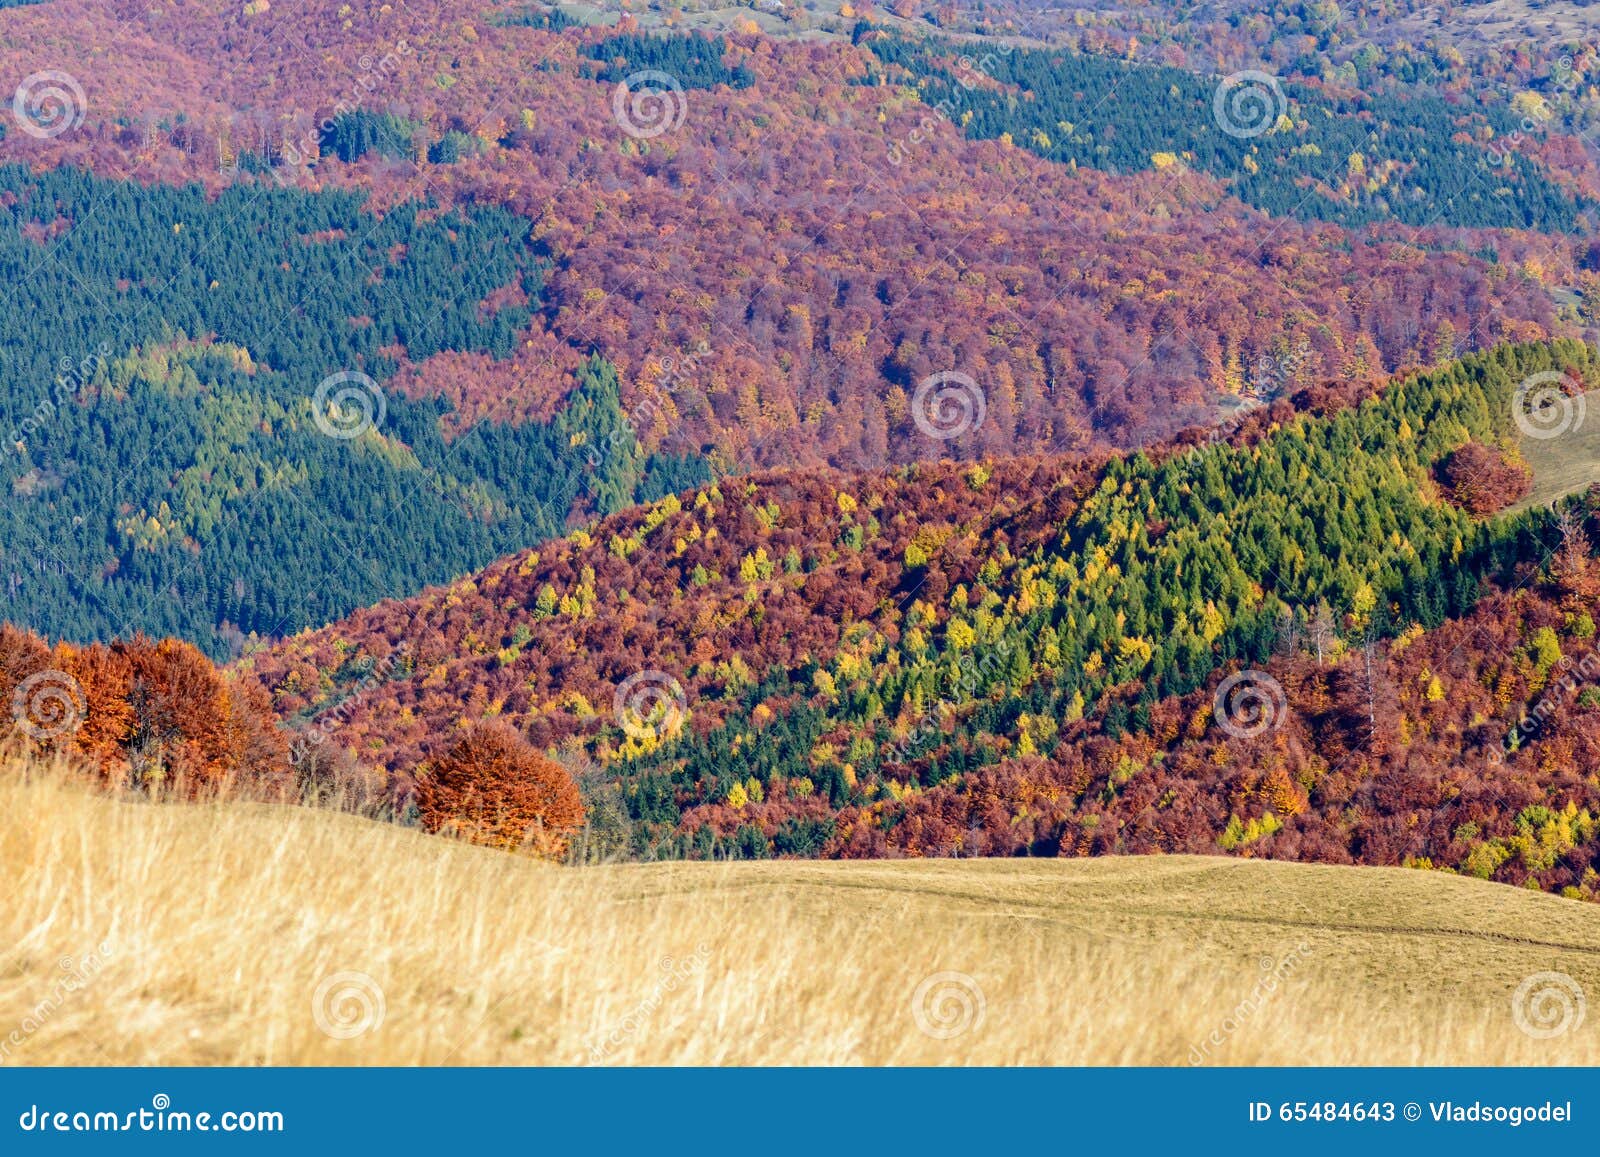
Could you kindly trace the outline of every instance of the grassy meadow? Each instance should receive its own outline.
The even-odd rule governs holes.
[[[1525,979],[1553,971],[1600,992],[1600,908],[1446,874],[1184,857],[1091,860],[621,865],[579,869],[555,867],[329,812],[255,804],[149,804],[99,796],[53,771],[10,765],[0,772],[0,874],[9,884],[0,927],[0,1065],[109,1064],[1162,1064],[1600,1063],[1600,1026],[1538,979],[1522,1006],[1536,1033],[1519,1029],[1512,1002]]]
[[[1534,491],[1518,506],[1546,505],[1562,497],[1582,490],[1600,480],[1600,412],[1596,412],[1577,429],[1558,438],[1547,440],[1524,438],[1521,443],[1524,456],[1534,471]],[[1600,408],[1600,394],[1588,403]]]

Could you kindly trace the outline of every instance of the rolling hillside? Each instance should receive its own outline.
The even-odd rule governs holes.
[[[1088,42],[1048,49],[935,30],[931,14],[847,23],[829,10],[827,38],[772,36],[742,24],[712,38],[663,26],[663,13],[591,27],[537,7],[412,0],[370,10],[301,2],[55,0],[0,8],[0,82],[15,91],[0,145],[0,340],[0,494],[0,617],[49,636],[82,643],[142,632],[183,638],[218,660],[476,571],[590,520],[720,476],[829,466],[858,474],[934,460],[1076,455],[1143,446],[1325,382],[1366,382],[1507,341],[1581,336],[1591,328],[1600,272],[1580,236],[1597,198],[1541,154],[1557,136],[1520,133],[1504,106],[1451,103],[1432,91],[1359,96],[1340,86],[1299,81],[1283,89],[1282,124],[1239,126],[1213,109],[1220,78],[1178,63],[1129,62]],[[660,103],[628,86],[639,75],[668,77]]]
[[[384,604],[245,660],[238,673],[260,684],[282,716],[320,736],[327,767],[381,782],[402,799],[462,732],[484,724],[509,725],[583,776],[613,852],[646,858],[1048,855],[1211,851],[1343,863],[1431,865],[1590,897],[1600,802],[1591,510],[1496,512],[1519,496],[1515,407],[1527,379],[1593,383],[1597,368],[1586,346],[1510,346],[1386,386],[1315,390],[1255,411],[1226,437],[1120,458],[946,463],[868,475],[786,471],[727,481],[611,519],[412,600]]]
[[[603,28],[529,5],[472,8],[424,0],[344,12],[317,5],[63,0],[0,10],[0,79],[27,68],[0,151],[0,268],[11,284],[0,408],[12,431],[0,463],[0,612],[25,630],[4,633],[0,697],[56,685],[71,726],[40,728],[19,708],[6,737],[36,755],[82,758],[110,782],[161,791],[248,781],[543,855],[652,860],[1194,853],[1438,869],[1590,899],[1600,896],[1597,501],[1581,492],[1582,444],[1518,449],[1524,385],[1537,380],[1560,411],[1600,382],[1592,333],[1600,254],[1583,241],[1596,200],[1558,127],[1423,78],[1356,92],[1341,74],[1268,83],[1268,117],[1236,123],[1238,79],[1080,37],[1051,45],[945,38],[958,13],[859,19],[819,40],[741,26],[709,38],[623,18]],[[225,676],[178,643],[130,638],[148,630],[237,659]],[[103,17],[122,32],[103,52],[82,55]],[[670,78],[654,97],[629,87],[639,75]]]
[[[386,386],[395,394],[448,401],[450,429],[541,415],[573,388],[580,358],[597,351],[620,371],[623,401],[648,451],[711,454],[723,470],[825,463],[852,470],[922,459],[1138,446],[1216,417],[1237,395],[1282,393],[1330,377],[1378,375],[1508,340],[1583,333],[1590,319],[1569,302],[1593,284],[1573,217],[1593,196],[1555,182],[1544,133],[1522,134],[1502,101],[1452,105],[1429,93],[1373,96],[1297,83],[1282,91],[1286,129],[1231,135],[1211,108],[1218,77],[1202,69],[1124,65],[1113,50],[1018,56],[1017,73],[976,63],[952,79],[949,41],[896,62],[876,38],[793,39],[760,33],[758,16],[713,41],[623,19],[611,27],[565,26],[538,7],[416,0],[369,8],[296,2],[59,0],[0,12],[0,86],[65,73],[78,86],[30,84],[45,112],[59,95],[63,121],[22,126],[0,139],[0,159],[208,189],[360,191],[375,212],[503,209],[530,223],[550,262],[543,293],[512,347],[417,343]],[[910,404],[924,378],[955,371],[991,389],[984,419],[968,431],[925,434]],[[39,221],[45,258],[79,232],[81,210]],[[638,74],[671,77],[654,96],[625,87]],[[333,349],[321,374],[354,370]],[[97,30],[111,24],[120,35],[92,53]]]
[[[15,884],[0,918],[0,1023],[19,1025],[4,1064],[897,1064],[1594,1064],[1600,1057],[1600,1026],[1578,1015],[1568,984],[1600,985],[1600,910],[1517,889],[1428,873],[1173,857],[1064,862],[614,866],[572,872],[321,811],[236,804],[149,806],[114,801],[13,762],[0,771],[0,872]]]
[[[1580,409],[1600,372],[1591,348],[1566,342],[1508,346],[1377,388],[1347,382],[1256,407],[1224,436],[1186,439],[1139,455],[922,464],[888,472],[780,471],[724,480],[616,514],[445,587],[385,603],[248,656],[224,676],[180,643],[53,647],[20,631],[0,630],[0,699],[18,704],[8,739],[29,752],[81,759],[108,782],[158,792],[253,784],[272,796],[344,797],[354,809],[500,846],[586,860],[1080,856],[1166,852],[1437,869],[1589,899],[1600,897],[1600,662],[1594,501],[1583,494],[1558,511],[1512,506],[1533,484],[1516,452],[1529,382],[1543,383],[1554,411]]]

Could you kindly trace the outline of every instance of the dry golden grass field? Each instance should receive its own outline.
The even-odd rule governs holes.
[[[939,1064],[1600,1063],[1600,1013],[1582,1020],[1567,981],[1600,992],[1600,908],[1442,874],[1195,858],[551,867],[337,814],[255,804],[148,804],[97,797],[53,772],[0,770],[0,874],[9,889],[0,917],[0,1064]],[[1512,1014],[1518,988],[1530,977],[1520,1020]]]
[[[1522,438],[1521,443],[1524,456],[1534,471],[1534,490],[1520,505],[1521,509],[1537,504],[1547,505],[1554,500],[1579,491],[1600,480],[1600,391],[1586,397],[1583,421],[1557,437],[1549,439]]]

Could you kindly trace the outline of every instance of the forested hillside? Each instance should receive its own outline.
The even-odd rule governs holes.
[[[579,367],[579,389],[550,422],[480,423],[458,443],[447,442],[450,407],[437,399],[397,396],[384,385],[402,365],[448,350],[507,357],[538,298],[543,268],[525,222],[499,210],[443,212],[422,203],[375,217],[350,193],[238,189],[211,200],[200,190],[104,181],[68,168],[36,175],[13,165],[0,171],[0,270],[10,297],[0,317],[0,417],[6,433],[0,477],[11,499],[0,510],[0,614],[56,637],[87,640],[140,631],[181,635],[219,653],[242,634],[276,636],[321,624],[377,599],[451,577],[565,529],[570,513],[612,511],[706,477],[700,464],[645,456],[631,435],[611,367],[597,358]],[[575,452],[586,441],[605,447],[600,455]]]
[[[1513,346],[1394,383],[1377,397],[1357,387],[1310,392],[1256,412],[1225,441],[1101,461],[1022,460],[912,467],[877,475],[774,474],[729,481],[626,514],[407,603],[386,604],[253,659],[247,667],[286,717],[325,731],[350,768],[382,769],[402,793],[441,742],[486,718],[506,720],[590,778],[590,815],[619,850],[646,856],[1085,853],[1166,849],[1395,863],[1412,860],[1555,887],[1590,888],[1581,868],[1600,807],[1590,780],[1600,755],[1584,716],[1600,702],[1600,657],[1592,657],[1595,576],[1582,508],[1557,520],[1549,511],[1482,517],[1458,505],[1445,487],[1451,461],[1470,450],[1513,461],[1519,383],[1534,374],[1560,375],[1577,391],[1600,372],[1587,346]]]
[[[61,676],[73,727],[42,740],[15,718],[8,742],[84,761],[126,787],[250,782],[545,856],[670,858],[1199,852],[1429,866],[1592,897],[1600,799],[1593,498],[1547,504],[1593,475],[1571,444],[1523,455],[1530,424],[1576,414],[1600,376],[1600,174],[1577,136],[1592,107],[1582,51],[1557,73],[1468,44],[1396,42],[1418,5],[1359,5],[1345,29],[1320,5],[1091,6],[1025,26],[1023,5],[801,4],[724,14],[657,4],[624,14],[526,4],[54,0],[0,9],[0,91],[15,89],[0,146],[0,616],[27,629],[0,637],[0,700]]]
[[[1288,126],[1244,142],[1194,113],[1215,78],[1073,54],[1007,51],[952,79],[948,42],[918,44],[857,24],[859,44],[660,34],[493,10],[463,18],[432,0],[365,12],[187,3],[182,21],[134,4],[63,0],[1,15],[0,72],[25,66],[0,167],[0,267],[11,290],[0,328],[5,507],[0,513],[0,614],[57,638],[107,638],[136,630],[184,636],[218,657],[465,573],[590,517],[749,468],[830,463],[855,471],[936,458],[1075,453],[1142,444],[1324,380],[1363,382],[1491,342],[1581,331],[1596,264],[1564,238],[1496,225],[1569,226],[1588,201],[1549,187],[1531,153],[1517,151],[1488,200],[1476,178],[1445,198],[1436,172],[1500,122],[1482,113],[1451,120],[1435,98],[1363,102],[1296,88]],[[1380,127],[1365,176],[1317,186],[1333,225],[1286,202],[1314,169]],[[109,11],[121,34],[91,61],[67,32]],[[1422,211],[1442,209],[1428,229],[1357,226]],[[965,389],[966,420],[941,425],[950,381]],[[284,39],[298,34],[322,45],[316,69]],[[660,93],[627,90],[636,72],[671,78]],[[1070,113],[1079,123],[1063,135],[1045,122]]]
[[[368,9],[190,0],[173,11],[119,0],[60,0],[3,16],[15,47],[0,43],[0,73],[20,81],[47,64],[76,78],[64,120],[9,132],[0,154],[35,164],[79,163],[105,175],[251,189],[284,184],[369,190],[376,210],[427,196],[458,212],[502,208],[527,222],[548,267],[543,291],[505,358],[451,351],[407,359],[393,381],[398,393],[449,399],[457,426],[484,416],[546,417],[591,352],[618,368],[624,410],[650,415],[639,434],[648,451],[710,455],[721,470],[830,464],[853,470],[941,457],[1063,452],[1143,445],[1228,413],[1241,395],[1276,396],[1325,379],[1369,379],[1499,342],[1585,332],[1596,275],[1584,244],[1568,233],[1596,195],[1547,163],[1557,137],[1508,129],[1504,113],[1453,107],[1437,95],[1373,97],[1285,82],[1287,128],[1240,140],[1219,127],[1210,71],[1137,69],[1093,55],[973,50],[964,71],[946,41],[903,51],[914,72],[885,64],[891,45],[875,32],[796,41],[738,28],[711,39],[621,22],[589,29],[525,4],[477,9],[420,0]],[[964,373],[985,390],[983,421],[957,435],[930,437],[917,422],[917,386],[938,373]],[[103,12],[114,12],[120,36],[92,59],[74,48]],[[627,87],[634,75],[666,76],[657,89]]]
[[[1135,64],[1089,53],[1019,49],[989,52],[975,62],[959,41],[908,40],[863,29],[860,38],[889,67],[886,76],[910,75],[928,105],[947,110],[972,137],[1013,141],[1055,161],[1123,172],[1186,163],[1220,178],[1234,196],[1274,214],[1362,225],[1375,221],[1532,229],[1570,234],[1576,227],[1579,204],[1521,152],[1485,149],[1486,142],[1518,133],[1518,119],[1508,105],[1473,114],[1436,96],[1347,97],[1278,81],[1266,73],[1245,74],[1219,87],[1215,77],[1171,67]]]
[[[953,0],[929,12],[933,23],[950,34],[979,33],[1024,38],[1111,56],[1223,74],[1250,67],[1367,93],[1425,92],[1470,99],[1486,110],[1510,108],[1519,118],[1531,116],[1535,128],[1560,126],[1574,132],[1591,131],[1600,115],[1600,94],[1588,80],[1600,55],[1600,15],[1591,4],[1485,0],[1445,4],[1424,0],[1229,0],[1199,5],[1178,0],[1129,5],[1107,0],[1050,8],[1005,0]]]

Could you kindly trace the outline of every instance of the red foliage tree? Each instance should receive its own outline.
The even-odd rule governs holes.
[[[1449,456],[1441,466],[1440,473],[1453,502],[1474,515],[1483,516],[1502,510],[1530,494],[1532,487],[1532,470],[1524,461],[1511,458],[1504,450],[1477,442],[1468,442]]]
[[[542,856],[560,856],[585,817],[579,790],[563,767],[539,753],[514,728],[498,720],[473,726],[418,782],[417,796],[423,824],[430,831],[460,834],[475,843],[507,849],[523,849]]]
[[[36,755],[52,755],[89,766],[112,785],[167,789],[190,797],[204,790],[278,794],[291,782],[287,746],[264,692],[253,684],[232,682],[192,645],[174,640],[152,641],[141,637],[106,645],[50,647],[31,633],[0,623],[0,737],[13,749]]]

